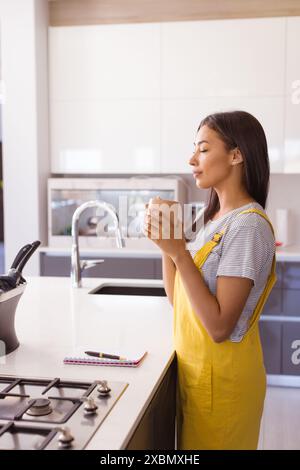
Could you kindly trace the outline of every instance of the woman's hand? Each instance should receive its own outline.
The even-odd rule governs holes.
[[[182,221],[181,208],[180,204],[176,201],[166,200],[159,197],[155,197],[146,205],[146,209],[144,223],[144,234],[150,239],[166,254],[170,256],[174,261],[178,255],[186,252],[186,242],[184,237],[184,233]]]

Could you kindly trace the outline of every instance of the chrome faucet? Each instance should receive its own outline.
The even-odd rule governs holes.
[[[71,278],[73,287],[81,287],[81,274],[84,269],[88,269],[104,262],[104,260],[80,260],[79,245],[79,220],[82,213],[88,208],[97,207],[106,210],[111,215],[114,220],[115,224],[114,228],[116,237],[117,247],[121,248],[125,246],[124,238],[123,240],[119,224],[119,219],[115,209],[112,205],[102,201],[93,200],[95,201],[89,201],[79,206],[75,211],[72,218],[72,241],[71,264]]]

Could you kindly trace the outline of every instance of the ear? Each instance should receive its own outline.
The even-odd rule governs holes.
[[[232,149],[232,154],[231,163],[232,165],[236,165],[242,163],[243,163],[243,157],[238,147]]]

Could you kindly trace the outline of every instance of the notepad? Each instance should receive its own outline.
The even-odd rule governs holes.
[[[67,356],[63,360],[64,364],[77,365],[113,366],[128,367],[137,367],[145,357],[148,351],[134,350],[122,350],[118,351],[114,350],[109,350],[109,355],[110,354],[121,356],[127,358],[124,360],[120,360],[105,358],[98,358],[86,355],[83,351],[91,350],[91,347],[87,347],[85,348],[81,348],[73,353]],[[108,352],[106,349],[105,352]]]

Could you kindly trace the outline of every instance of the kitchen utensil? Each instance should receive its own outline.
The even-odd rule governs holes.
[[[13,262],[9,271],[8,275],[1,275],[0,278],[0,294],[14,288],[15,286],[15,282],[13,278],[10,274],[15,271],[19,264],[25,256],[32,248],[32,244],[26,244],[20,249],[15,258]]]
[[[38,239],[36,242],[35,240],[32,244],[31,250],[27,253],[21,262],[18,267],[18,272],[21,274],[24,267],[27,263],[30,258],[36,250],[41,243]]]
[[[25,255],[24,255],[19,264],[16,268],[10,269],[7,276],[4,276],[0,277],[0,282],[2,278],[2,280],[12,285],[12,287],[15,287],[20,284],[26,281],[24,279],[22,276],[22,271],[24,267],[27,263],[30,258],[36,250],[40,244],[41,242],[37,240],[30,245],[30,249],[26,251]]]
[[[20,249],[15,258],[11,266],[11,269],[16,269],[18,265],[25,255],[31,248],[32,245],[30,244],[26,244]]]
[[[13,279],[10,277],[5,275],[1,275],[3,276],[0,276],[0,293],[6,292],[9,290],[14,288],[15,287]]]

